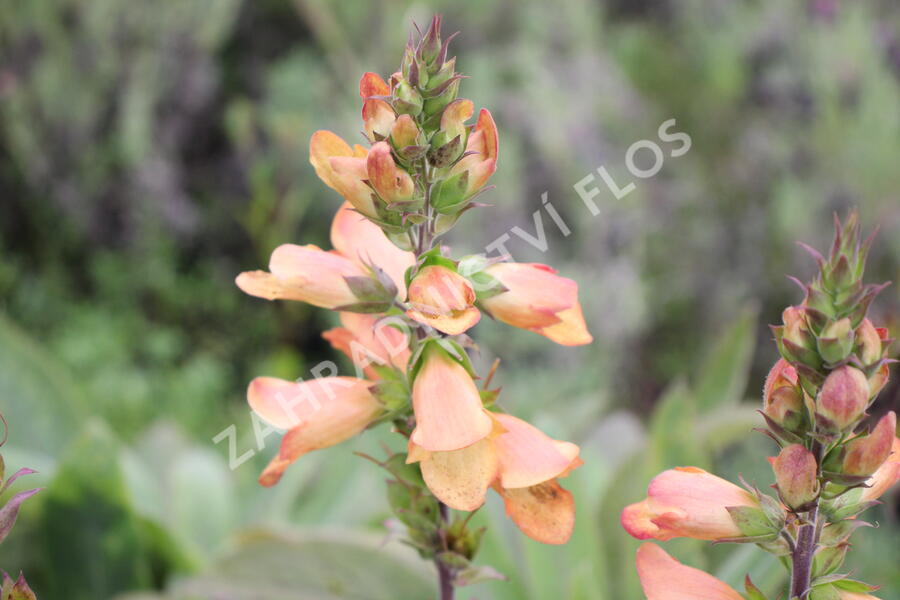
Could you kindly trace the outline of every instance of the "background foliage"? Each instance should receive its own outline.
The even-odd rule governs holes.
[[[257,445],[242,394],[252,375],[302,376],[321,359],[339,360],[319,337],[330,316],[302,305],[266,303],[241,295],[231,282],[238,271],[263,266],[272,247],[286,241],[323,243],[339,199],[314,177],[306,155],[312,131],[327,127],[350,139],[359,128],[356,82],[365,69],[387,74],[396,66],[410,23],[443,11],[448,31],[463,30],[455,45],[467,97],[491,109],[502,133],[501,162],[485,212],[468,215],[452,243],[475,252],[515,225],[532,234],[543,191],[574,230],[564,237],[544,218],[550,252],[543,254],[514,236],[508,247],[517,259],[547,261],[578,281],[595,344],[584,349],[550,348],[533,334],[479,324],[483,366],[502,353],[502,402],[556,436],[581,443],[586,464],[567,480],[578,501],[578,531],[565,548],[541,547],[517,533],[494,498],[475,518],[492,525],[480,558],[511,578],[463,590],[462,598],[639,598],[631,557],[636,546],[617,526],[620,507],[641,497],[652,473],[686,462],[768,483],[766,438],[750,433],[763,377],[776,352],[764,324],[777,321],[782,307],[800,298],[783,274],[808,276],[813,265],[792,242],[828,243],[831,212],[858,205],[865,224],[883,228],[869,266],[872,280],[900,278],[900,12],[895,3],[648,1],[487,2],[159,0],[151,4],[113,0],[0,0],[0,408],[13,426],[6,464],[38,468],[47,489],[24,506],[18,527],[0,550],[0,567],[25,571],[40,598],[224,598],[419,598],[431,593],[433,575],[395,540],[381,546],[386,532],[381,472],[349,451],[379,452],[379,442],[398,443],[386,430],[302,459],[276,488],[263,491],[254,480],[273,447],[230,472],[226,446],[211,441],[226,425],[237,424],[239,453]],[[571,186],[601,165],[626,182],[625,151],[670,118],[693,137],[693,148],[621,201],[602,194],[600,215],[591,218]],[[678,556],[736,585],[748,569],[764,588],[780,585],[781,568],[749,547],[715,547],[686,540],[673,546]],[[896,494],[877,513],[881,528],[859,538],[850,561],[860,577],[899,591]],[[882,295],[873,315],[899,333],[897,286]],[[883,391],[876,412],[900,406],[897,384]]]

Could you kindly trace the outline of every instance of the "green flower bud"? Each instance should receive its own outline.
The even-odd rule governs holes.
[[[853,349],[855,335],[849,318],[845,318],[829,323],[822,331],[820,335],[817,339],[817,347],[819,353],[826,363],[831,364],[835,364],[841,362],[849,356]]]

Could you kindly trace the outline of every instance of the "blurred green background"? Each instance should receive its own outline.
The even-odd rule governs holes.
[[[822,249],[830,240],[831,214],[856,205],[866,228],[883,227],[868,268],[872,281],[900,278],[900,9],[896,2],[545,1],[475,0],[448,2],[285,0],[0,0],[0,408],[12,426],[4,454],[9,468],[32,467],[45,490],[25,505],[14,533],[0,548],[0,568],[24,571],[41,599],[415,599],[433,596],[433,572],[397,541],[383,497],[383,473],[350,451],[379,452],[379,442],[401,445],[384,429],[306,457],[272,490],[254,482],[276,442],[234,471],[229,470],[227,443],[212,438],[235,423],[238,455],[257,447],[242,391],[255,374],[297,378],[322,359],[340,360],[319,336],[334,315],[296,303],[269,303],[242,295],[232,283],[238,271],[263,267],[277,243],[327,243],[328,224],[340,201],[312,172],[306,149],[312,131],[327,128],[350,140],[361,140],[357,83],[362,71],[394,72],[411,24],[444,12],[446,32],[463,31],[452,46],[465,79],[461,94],[491,109],[501,132],[501,163],[483,212],[466,214],[452,241],[458,255],[477,251],[515,225],[532,234],[543,191],[574,231],[563,237],[544,215],[549,249],[545,255],[514,236],[507,246],[516,259],[546,261],[578,281],[594,345],[576,349],[556,347],[539,336],[485,321],[476,328],[482,367],[501,354],[502,405],[558,437],[581,443],[586,464],[563,482],[577,495],[577,533],[564,548],[544,547],[525,538],[506,520],[496,496],[475,517],[491,527],[479,559],[510,577],[460,590],[466,599],[641,599],[633,564],[634,542],[618,527],[619,510],[642,497],[651,475],[667,467],[691,463],[768,486],[770,442],[753,433],[763,376],[777,355],[766,326],[801,295],[784,274],[810,277],[814,264],[794,243],[798,238]],[[601,165],[624,185],[626,149],[672,117],[694,146],[620,201],[604,191],[591,218],[572,186]],[[859,577],[882,585],[885,600],[900,594],[897,493],[872,515],[881,527],[858,534],[848,565]],[[666,549],[737,586],[748,570],[763,589],[778,589],[782,568],[757,549],[680,541]],[[870,316],[900,333],[898,287],[881,295]],[[875,413],[900,407],[897,382],[881,394]]]

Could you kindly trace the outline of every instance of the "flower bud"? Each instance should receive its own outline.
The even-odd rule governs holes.
[[[390,130],[390,140],[396,149],[401,150],[409,146],[415,146],[421,143],[421,134],[412,117],[408,115],[402,115],[394,121]]]
[[[873,474],[887,459],[891,452],[896,430],[896,414],[892,411],[882,417],[869,435],[851,440],[846,447],[843,462],[842,472],[847,475],[860,476],[867,476]]]
[[[783,313],[783,319],[784,325],[781,336],[781,342],[786,357],[793,362],[800,362],[816,368],[820,366],[821,360],[818,354],[815,339],[809,330],[806,320],[804,307],[787,307]]]
[[[868,403],[869,395],[869,387],[866,377],[863,372],[856,368],[848,365],[844,365],[830,373],[823,384],[816,402],[816,417],[818,424],[828,431],[843,431],[852,427],[863,415]]]
[[[783,448],[780,454],[774,460],[772,464],[776,479],[778,489],[785,504],[795,510],[801,510],[818,496],[819,491],[818,476],[818,466],[814,455],[801,444],[793,444]]]
[[[798,383],[798,376],[795,368],[783,358],[777,361],[770,371],[765,383],[763,412],[776,423],[789,431],[797,431],[803,424],[805,412],[802,391]]]
[[[852,352],[854,341],[854,332],[849,318],[845,318],[829,323],[822,331],[821,335],[817,339],[817,346],[819,353],[826,363],[831,364],[835,364],[844,360]]]
[[[409,174],[397,167],[391,154],[391,148],[387,142],[378,142],[372,146],[367,158],[367,172],[370,184],[386,204],[406,204],[414,200],[415,186]]]
[[[467,279],[448,267],[437,265],[423,267],[411,282],[409,288],[409,301],[412,308],[406,313],[412,319],[429,325],[449,335],[456,335],[464,332],[476,324],[480,318],[480,311],[474,307],[476,296],[474,289]]]
[[[887,337],[886,331],[875,328],[869,319],[864,319],[856,331],[856,337],[858,348],[858,355],[862,363],[867,366],[874,364],[882,358],[883,350],[883,339]]]
[[[410,83],[405,80],[401,80],[396,89],[393,104],[394,109],[400,114],[408,114],[415,116],[422,112],[423,104],[423,100],[421,95]]]
[[[0,600],[36,600],[36,596],[26,581],[24,575],[20,572],[17,580],[13,581],[11,577],[5,572],[3,574],[2,589],[0,592]]]
[[[364,128],[368,138],[372,142],[377,142],[383,140],[391,134],[392,127],[397,117],[394,111],[388,103],[379,99],[371,98],[364,101],[362,112],[362,116],[364,123]]]

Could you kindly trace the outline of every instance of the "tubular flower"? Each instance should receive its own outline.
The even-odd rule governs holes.
[[[494,425],[489,436],[463,449],[446,452],[430,452],[410,442],[409,462],[420,462],[423,478],[433,494],[450,507],[461,510],[473,511],[483,504],[488,487],[492,487],[504,500],[507,514],[526,535],[542,543],[561,544],[568,540],[574,528],[575,506],[571,493],[561,487],[557,480],[582,464],[577,445],[555,440],[526,422],[507,414],[489,413]]]
[[[426,350],[422,366],[416,375],[412,391],[412,401],[417,425],[411,435],[411,441],[423,449],[434,452],[444,452],[466,448],[487,437],[493,427],[492,419],[483,407],[479,391],[467,370],[444,351],[431,343]]]
[[[740,594],[722,581],[707,573],[698,569],[684,565],[672,557],[656,544],[646,543],[638,548],[636,560],[637,568],[643,590],[648,600],[744,600]]]
[[[270,272],[259,271],[243,272],[235,280],[239,288],[250,295],[270,300],[282,299],[302,301],[319,307],[334,308],[352,305],[358,301],[348,284],[346,278],[370,276],[366,266],[371,260],[388,274],[398,289],[398,296],[405,295],[404,272],[414,261],[413,255],[395,247],[377,226],[361,217],[344,204],[337,213],[331,229],[331,238],[336,251],[325,251],[313,245],[284,244],[275,249],[270,260]]]
[[[334,348],[342,352],[351,359],[358,369],[362,369],[368,379],[374,380],[379,377],[373,366],[390,366],[405,371],[410,355],[407,334],[390,325],[391,321],[375,315],[346,312],[340,312],[341,326],[327,330],[321,334]]]
[[[465,151],[470,154],[464,157],[452,167],[451,174],[458,174],[468,171],[468,181],[467,194],[471,195],[482,189],[496,169],[499,152],[499,142],[496,125],[488,109],[481,109],[475,126],[467,141]]]
[[[758,503],[751,494],[736,485],[698,468],[692,467],[679,467],[664,472],[653,479],[648,488],[648,497],[643,501],[630,505],[623,510],[621,520],[623,527],[634,537],[640,539],[655,539],[663,541],[678,537],[687,537],[705,540],[718,540],[742,536],[741,532],[726,508],[742,506],[759,507]]]
[[[248,386],[247,396],[250,407],[261,419],[273,427],[287,431],[282,440],[280,450],[263,472],[259,479],[262,485],[271,486],[277,483],[288,466],[306,453],[341,443],[366,429],[382,413],[383,405],[369,392],[370,382],[350,377],[329,377],[298,383],[270,377],[256,377]]]
[[[562,544],[569,540],[574,528],[575,514],[575,504],[572,494],[558,485],[557,478],[563,477],[582,464],[578,446],[568,442],[553,440],[535,427],[522,420],[507,414],[493,414],[504,431],[495,437],[495,445],[499,460],[499,474],[493,488],[503,497],[507,514],[525,534],[537,541],[548,544]]]
[[[476,299],[475,291],[467,279],[450,268],[438,265],[431,265],[423,268],[416,274],[409,287],[409,302],[412,308],[407,311],[407,316],[417,321],[431,326],[440,331],[449,335],[461,334],[476,324],[480,318],[480,311],[473,306]]]
[[[562,345],[570,346],[589,344],[593,339],[587,330],[578,296],[578,287],[575,281],[557,275],[555,270],[545,265],[534,263],[515,263],[505,262],[489,266],[485,271],[500,282],[505,287],[505,291],[481,301],[481,305],[496,319],[513,326],[536,332]]]
[[[367,163],[368,149],[356,144],[352,149],[343,139],[329,131],[321,130],[314,133],[310,142],[310,162],[321,180],[344,197],[352,206],[366,216],[375,217],[378,213],[373,191],[365,182],[368,177],[366,165]]]
[[[861,501],[865,502],[867,501],[876,500],[886,492],[900,480],[900,438],[895,437],[893,441],[891,453],[888,457],[869,479],[866,482],[867,487],[862,490]]]

